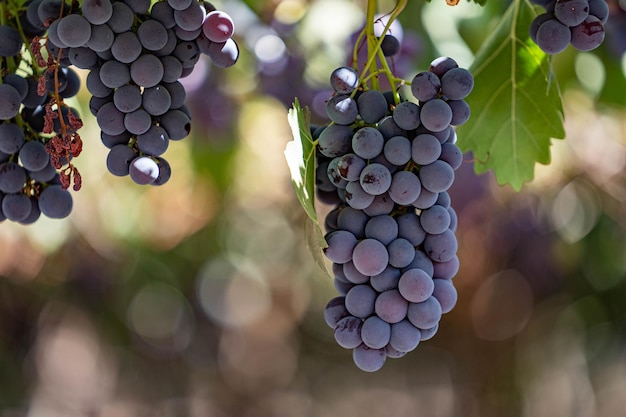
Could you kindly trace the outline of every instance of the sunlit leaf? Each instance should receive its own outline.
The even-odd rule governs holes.
[[[314,204],[315,166],[315,145],[310,132],[310,112],[308,108],[301,108],[298,100],[296,99],[288,114],[288,119],[294,140],[287,143],[285,151],[285,155],[291,174],[292,183],[295,189],[297,197],[309,217],[317,223],[317,219]]]
[[[550,162],[550,152],[551,138],[564,138],[562,102],[556,81],[552,78],[548,56],[533,43],[529,36],[529,26],[536,13],[532,6],[526,0],[516,0],[510,6],[497,27],[479,50],[470,70],[475,78],[475,88],[467,99],[472,111],[472,118],[458,129],[459,145],[463,151],[472,151],[475,159],[475,171],[480,174],[492,168],[499,184],[509,184],[518,191],[525,182],[533,179],[536,162],[546,164]]]
[[[285,150],[285,156],[290,169],[292,182],[298,198],[308,217],[305,227],[307,245],[314,259],[323,270],[328,274],[324,261],[323,248],[327,247],[317,216],[314,203],[315,193],[315,144],[310,131],[310,112],[308,108],[301,108],[297,98],[288,113],[288,119],[292,132],[294,140],[288,143]]]

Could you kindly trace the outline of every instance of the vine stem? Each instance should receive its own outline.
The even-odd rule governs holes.
[[[63,49],[59,48],[54,67],[54,97],[56,102],[58,115],[59,120],[61,128],[61,132],[64,136],[67,130],[67,127],[63,118],[62,107],[63,101],[59,94],[59,64],[61,60]],[[64,0],[61,4],[59,19],[63,17],[65,4]],[[69,150],[66,150],[66,154],[69,166],[72,164],[69,161]]]
[[[387,74],[387,70],[383,68],[384,69],[379,69],[362,78],[361,81],[363,83],[367,83],[367,82],[375,77],[377,77],[381,74]],[[391,84],[399,83],[404,84],[408,83],[403,79],[398,77],[394,77],[392,76],[389,80]]]
[[[375,16],[377,9],[377,0],[367,0],[366,21],[366,26],[365,30],[367,43],[368,60],[363,70],[364,75],[368,72],[372,72],[371,69],[376,57],[376,48],[374,28],[375,20]],[[378,78],[374,77],[372,80],[372,88],[379,89]]]
[[[367,5],[365,35],[367,40],[368,54],[368,60],[363,69],[362,75],[369,73],[373,74],[377,73],[375,66],[377,56],[381,62],[382,70],[387,76],[390,82],[395,100],[399,99],[395,86],[394,80],[398,80],[394,76],[385,59],[380,48],[385,36],[381,36],[377,39],[374,32],[375,17],[377,8],[377,0],[368,0]],[[396,4],[390,15],[382,33],[386,34],[394,21],[404,9],[409,0],[397,0]],[[371,85],[373,89],[379,90],[378,77],[375,76],[371,78]],[[361,38],[360,35],[355,46],[354,56],[357,57],[357,49]]]

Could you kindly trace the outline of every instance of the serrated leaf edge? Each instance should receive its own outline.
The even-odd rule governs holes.
[[[505,24],[510,18],[509,42],[502,42],[489,56],[484,59],[478,68],[469,68],[475,77],[499,55],[505,47],[511,46],[511,65],[510,78],[500,86],[488,101],[486,107],[492,104],[502,90],[510,86],[511,90],[511,116],[508,122],[503,124],[496,133],[504,132],[509,126],[518,126],[528,132],[536,149],[541,147],[526,124],[517,120],[516,101],[518,91],[526,97],[533,107],[540,108],[536,101],[517,86],[517,52],[516,45],[520,45],[529,51],[529,56],[536,56],[525,42],[517,36],[517,18],[520,11],[521,3],[527,0],[515,0],[501,20],[500,24],[492,31],[490,36],[482,43],[488,45],[500,31],[500,26]],[[527,180],[522,180],[520,184],[500,180],[498,173],[494,170],[497,182],[501,185],[508,183],[518,192],[525,182],[533,179],[535,174]],[[517,155],[512,156],[513,170],[516,178],[521,178]],[[564,138],[565,134],[563,127],[563,111],[561,106],[558,110],[562,134],[550,137],[560,139]],[[511,128],[512,148],[516,154],[518,148],[517,143],[518,139],[515,128]],[[480,125],[480,121],[488,115],[483,111],[477,121],[467,133],[469,137]],[[553,74],[545,72],[541,61],[535,61],[546,79],[550,81]],[[543,112],[537,112],[548,124],[553,125],[550,119],[545,116]],[[478,161],[475,165],[476,172],[481,173],[491,168],[481,169]],[[536,160],[540,163],[550,163],[550,155],[547,160]],[[558,89],[558,84],[554,82],[560,100],[562,95]]]

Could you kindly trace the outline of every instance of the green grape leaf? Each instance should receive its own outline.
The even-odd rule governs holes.
[[[473,151],[475,161],[475,171],[480,174],[492,168],[499,184],[509,184],[518,192],[525,182],[533,179],[535,163],[549,164],[551,138],[564,139],[563,114],[561,98],[557,83],[553,78],[548,56],[529,38],[529,25],[537,13],[527,0],[515,0],[509,7],[496,28],[477,53],[475,60],[470,69],[475,79],[475,89],[466,100],[472,109],[473,115],[466,124],[458,128],[459,146],[464,151]]]
[[[305,210],[307,214],[313,221],[318,222],[314,204],[315,190],[315,144],[310,131],[310,110],[307,108],[301,108],[297,97],[288,113],[288,121],[292,131],[293,140],[287,143],[285,151],[285,156],[290,169],[292,182],[298,198],[302,206]]]
[[[307,218],[305,224],[306,245],[312,255],[314,260],[317,264],[327,275],[331,277],[333,276],[329,271],[327,267],[327,259],[324,254],[323,250],[327,245],[321,228],[317,222],[310,218]]]
[[[294,140],[288,142],[284,153],[291,173],[292,182],[298,199],[308,217],[305,227],[306,240],[307,246],[314,259],[329,276],[325,261],[323,250],[327,245],[320,227],[315,208],[315,143],[310,132],[310,112],[308,108],[302,108],[296,98],[288,114],[288,120]]]

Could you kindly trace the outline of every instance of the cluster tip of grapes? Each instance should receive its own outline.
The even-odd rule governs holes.
[[[547,54],[557,54],[565,50],[569,44],[580,51],[590,51],[601,45],[605,37],[605,30],[604,25],[609,17],[609,8],[606,0],[531,0],[532,2],[541,6],[545,9],[545,13],[538,15],[531,23],[529,30],[531,39]]]
[[[339,294],[327,304],[324,314],[326,323],[334,330],[334,337],[341,347],[353,350],[353,361],[362,371],[371,372],[381,369],[387,358],[400,358],[416,348],[420,342],[430,339],[437,331],[441,317],[456,305],[457,293],[452,280],[459,268],[456,235],[457,219],[448,191],[455,178],[455,170],[462,164],[462,153],[456,145],[456,133],[453,127],[463,124],[469,119],[470,109],[465,99],[473,88],[474,81],[470,72],[460,67],[452,58],[440,57],[432,62],[428,71],[419,72],[411,82],[411,92],[417,101],[403,101],[395,91],[382,92],[374,88],[368,88],[353,67],[341,67],[333,71],[329,81],[335,92],[327,102],[326,111],[331,121],[328,125],[312,128],[312,134],[317,143],[316,190],[321,202],[336,205],[325,218],[327,248],[323,252],[333,264],[334,285]]]
[[[163,185],[171,176],[171,166],[162,156],[171,140],[182,140],[190,134],[191,114],[185,103],[186,91],[180,79],[190,74],[202,55],[207,55],[216,67],[227,68],[236,63],[239,55],[238,45],[233,38],[234,24],[231,17],[208,2],[194,0],[84,0],[80,3],[61,0],[30,0],[14,11],[6,2],[2,9],[6,17],[0,27],[0,56],[4,64],[0,87],[0,221],[7,219],[24,224],[34,223],[42,213],[51,218],[66,218],[72,210],[73,200],[67,189],[73,184],[75,192],[81,188],[81,175],[71,161],[82,152],[83,143],[78,131],[83,125],[77,110],[69,107],[63,100],[78,94],[81,79],[71,66],[89,71],[86,82],[91,97],[89,107],[101,130],[100,139],[109,150],[106,162],[108,170],[115,176],[129,176],[137,184]]]

